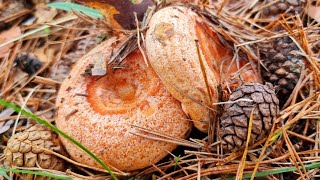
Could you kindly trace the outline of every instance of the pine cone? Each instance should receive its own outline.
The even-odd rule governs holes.
[[[62,160],[38,147],[40,147],[54,151],[60,151],[59,143],[55,142],[54,134],[46,127],[42,125],[39,124],[32,126],[24,131],[16,134],[9,139],[7,146],[5,150],[5,154],[6,160],[10,165],[22,167],[37,167],[37,162],[40,167],[45,169],[62,170],[64,169],[64,164]],[[28,178],[32,179],[33,177],[32,175],[28,174],[20,179],[28,179]]]
[[[264,85],[257,83],[251,83],[241,86],[234,91],[233,91],[228,101],[236,101],[238,102],[229,103],[223,106],[224,111],[220,119],[221,123],[221,129],[222,145],[224,150],[229,151],[234,151],[242,148],[245,146],[248,132],[248,128],[250,116],[253,110],[253,123],[251,135],[250,140],[250,144],[252,144],[256,141],[264,137],[267,132],[271,129],[273,121],[276,118],[279,111],[279,101],[275,94],[274,90],[271,84]],[[238,101],[240,99],[247,99],[253,101]]]
[[[298,81],[301,73],[304,62],[304,57],[299,53],[299,49],[293,41],[288,37],[284,37],[275,40],[262,49],[261,47],[261,54],[262,62],[267,69],[262,68],[262,76],[266,82],[272,83],[275,87],[277,94],[277,96],[280,100],[280,105],[282,106],[290,96]]]
[[[274,0],[266,0],[264,1],[265,3],[263,4],[267,5],[271,3],[271,5],[264,8],[262,13],[262,17],[267,18],[265,17],[277,18],[277,16],[285,12],[291,8],[292,8],[291,11],[288,11],[288,15],[294,15],[295,13],[296,12],[301,13],[303,10],[306,3],[306,1],[304,0],[281,0],[275,3],[273,3],[271,2],[274,2]]]

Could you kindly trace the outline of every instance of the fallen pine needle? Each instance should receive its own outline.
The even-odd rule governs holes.
[[[253,115],[254,109],[253,109],[250,115],[248,130],[248,133],[246,143],[245,149],[238,168],[236,176],[236,180],[242,180],[244,168],[245,168],[245,162],[248,151],[249,144],[251,135],[253,119]]]

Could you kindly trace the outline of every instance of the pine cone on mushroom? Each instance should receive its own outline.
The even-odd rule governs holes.
[[[64,170],[64,162],[59,158],[47,152],[42,148],[58,152],[60,152],[60,147],[58,142],[53,133],[47,127],[37,124],[30,127],[24,131],[16,134],[9,139],[7,146],[5,150],[5,156],[6,160],[9,164],[13,166],[26,167],[37,167],[37,163],[41,168],[47,169],[60,170]],[[24,179],[33,178],[33,175],[29,174],[20,178]]]
[[[304,57],[300,54],[299,49],[295,43],[294,43],[290,37],[285,37],[276,39],[272,42],[268,44],[261,48],[261,54],[262,62],[267,69],[262,68],[262,75],[265,81],[272,83],[275,87],[277,94],[280,101],[280,105],[283,105],[291,94],[297,83],[299,79],[302,69],[304,62]]]
[[[250,116],[253,110],[253,115],[252,130],[251,134],[250,143],[251,144],[265,136],[266,133],[271,129],[273,121],[276,118],[279,111],[279,101],[275,94],[274,90],[270,84],[264,85],[257,83],[249,83],[239,87],[234,91],[233,91],[229,99],[230,103],[224,105],[223,109],[223,113],[220,119],[221,129],[222,144],[223,148],[227,151],[232,151],[243,148],[245,146],[248,132],[248,128]],[[246,101],[240,99],[246,99]]]

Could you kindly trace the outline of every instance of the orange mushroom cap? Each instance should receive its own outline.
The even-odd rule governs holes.
[[[103,77],[86,77],[82,75],[88,65],[92,63],[95,58],[104,58],[107,62],[111,55],[122,43],[114,44],[116,38],[111,38],[97,47],[77,62],[70,75],[62,84],[57,99],[57,106],[58,108],[56,120],[57,127],[77,140],[95,154],[106,164],[123,171],[130,171],[140,169],[151,165],[157,162],[167,155],[167,151],[172,151],[176,146],[175,144],[147,139],[130,133],[139,131],[131,126],[135,125],[176,137],[185,138],[189,132],[191,127],[190,122],[188,122],[179,102],[172,97],[162,84],[160,80],[154,72],[152,68],[145,65],[142,55],[139,51],[135,51],[125,58],[124,63],[125,68],[117,70]],[[62,141],[71,157],[77,161],[90,166],[101,167],[91,157],[67,140],[61,137]]]

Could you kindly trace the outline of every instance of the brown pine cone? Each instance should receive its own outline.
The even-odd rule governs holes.
[[[242,148],[245,146],[248,132],[248,128],[250,116],[253,110],[253,122],[250,143],[251,144],[264,137],[272,127],[273,120],[276,118],[279,111],[279,101],[275,94],[274,90],[271,84],[264,85],[257,83],[250,83],[242,86],[233,91],[229,99],[232,103],[225,104],[223,108],[223,113],[220,119],[221,129],[222,145],[224,150],[229,151],[234,151]],[[238,101],[241,99],[246,99],[250,101]]]
[[[269,3],[273,3],[271,5],[263,9],[262,13],[262,17],[266,18],[270,17],[271,18],[277,18],[278,16],[279,15],[287,11],[288,11],[288,15],[294,15],[295,13],[296,12],[301,13],[303,10],[306,3],[306,1],[304,0],[281,0],[273,4],[274,0],[265,0],[264,3],[266,5],[271,4]],[[291,10],[289,9],[292,8]]]
[[[16,134],[9,139],[5,152],[6,161],[12,166],[27,167],[37,167],[37,163],[41,168],[47,169],[60,170],[64,170],[64,162],[56,156],[44,151],[43,149],[39,148],[40,147],[50,150],[58,152],[60,151],[60,147],[55,138],[54,134],[46,127],[37,123],[36,125],[32,126],[24,131]],[[28,175],[21,177],[21,179],[32,179],[34,175],[28,174]]]
[[[299,49],[295,43],[288,37],[284,37],[282,38],[276,39],[272,42],[261,48],[261,60],[264,65],[267,69],[262,68],[262,76],[266,82],[272,83],[275,87],[277,93],[277,97],[279,98],[281,107],[285,103],[291,94],[297,83],[299,79],[302,69],[304,62],[304,57],[300,54]]]

